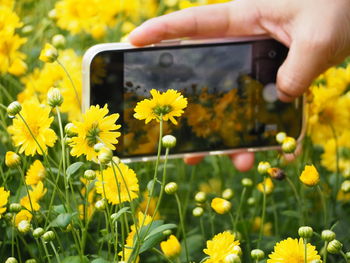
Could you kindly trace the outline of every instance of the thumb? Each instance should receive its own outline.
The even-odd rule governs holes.
[[[291,102],[297,97],[303,94],[307,89],[315,78],[325,70],[328,68],[327,58],[327,46],[321,42],[313,43],[309,40],[307,41],[296,41],[292,42],[287,58],[278,71],[277,76],[277,88],[279,99],[286,102]]]

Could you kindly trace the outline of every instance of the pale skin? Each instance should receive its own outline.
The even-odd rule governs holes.
[[[350,0],[236,0],[226,3],[190,8],[148,20],[132,32],[129,38],[131,43],[137,46],[141,46],[155,43],[168,39],[191,37],[207,38],[212,37],[230,37],[268,35],[289,47],[289,52],[286,60],[279,69],[276,82],[279,98],[283,101],[290,102],[305,92],[313,80],[326,69],[343,61],[346,56],[350,55]],[[254,165],[254,156],[251,152],[232,155],[233,163],[239,171],[248,171]],[[200,161],[199,156],[196,161]],[[196,163],[194,158],[192,163]]]

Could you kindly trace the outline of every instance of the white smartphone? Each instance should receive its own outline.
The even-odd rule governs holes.
[[[103,105],[107,103],[111,112],[120,114],[119,122],[122,126],[121,131],[122,135],[117,146],[116,154],[125,161],[136,161],[153,159],[156,153],[158,136],[158,123],[154,121],[147,125],[142,121],[133,118],[133,110],[138,102],[149,97],[151,88],[163,91],[174,89],[182,93],[188,100],[188,106],[176,125],[167,122],[164,128],[164,134],[173,134],[177,139],[177,145],[172,151],[172,157],[181,157],[193,155],[218,154],[227,154],[239,151],[258,151],[278,148],[275,138],[276,133],[282,131],[300,140],[304,133],[303,98],[296,99],[293,103],[284,103],[278,100],[275,84],[277,70],[286,58],[288,49],[277,41],[264,37],[252,38],[181,40],[166,41],[154,45],[138,48],[126,43],[112,43],[93,46],[85,54],[83,60],[83,112],[91,105]]]

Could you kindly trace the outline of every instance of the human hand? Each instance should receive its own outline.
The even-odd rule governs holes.
[[[283,43],[290,48],[289,53],[286,60],[280,68],[277,75],[277,84],[279,98],[283,101],[291,101],[302,94],[308,87],[313,79],[329,67],[342,61],[350,52],[350,2],[346,0],[337,0],[333,1],[325,0],[236,0],[227,3],[190,8],[148,20],[132,32],[129,38],[132,44],[139,46],[151,44],[167,39],[186,37],[224,37],[268,35]]]

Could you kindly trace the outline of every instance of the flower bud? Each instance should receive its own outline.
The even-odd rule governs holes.
[[[76,136],[78,134],[72,130],[75,126],[73,123],[67,123],[65,126],[64,130],[66,135],[70,137]]]
[[[251,197],[247,199],[247,201],[248,205],[252,206],[256,204],[256,199],[253,197]]]
[[[113,163],[116,164],[120,164],[121,162],[120,158],[116,156],[113,156],[112,159]]]
[[[280,144],[282,144],[284,140],[287,136],[288,135],[284,132],[281,132],[277,133],[276,137],[276,141]]]
[[[104,210],[106,207],[106,202],[102,199],[100,200],[98,200],[95,204],[95,208],[100,211]]]
[[[34,259],[29,259],[24,262],[26,263],[36,263],[38,262]]]
[[[113,213],[110,217],[113,223],[114,222],[118,219],[119,216],[118,213]]]
[[[14,117],[17,114],[22,110],[22,108],[21,104],[17,101],[13,101],[13,102],[9,104],[7,108],[7,112],[10,117]]]
[[[42,50],[39,57],[40,60],[46,63],[51,63],[55,61],[58,57],[58,53],[56,48],[50,44],[48,43],[46,43],[44,49],[42,49]]]
[[[345,254],[347,259],[350,259],[350,252],[346,252],[346,254]]]
[[[235,254],[230,254],[226,256],[224,262],[227,263],[241,263],[241,260],[239,256]]]
[[[49,231],[45,232],[42,236],[43,240],[47,242],[52,241],[55,239],[55,233],[52,231]]]
[[[343,246],[344,245],[337,240],[335,239],[331,241],[330,241],[327,247],[327,251],[332,254],[338,254],[341,250]]]
[[[241,184],[245,187],[251,187],[253,185],[253,181],[249,178],[244,178],[241,180]]]
[[[346,193],[350,192],[350,180],[346,180],[342,183],[341,188],[341,190]]]
[[[38,238],[42,236],[45,232],[43,228],[39,227],[33,230],[33,236],[34,238]]]
[[[298,229],[298,233],[301,238],[311,238],[313,234],[313,229],[311,227],[307,226],[303,226]]]
[[[234,195],[234,193],[232,189],[229,188],[225,189],[222,193],[222,197],[227,200],[231,199]]]
[[[271,167],[270,163],[268,162],[259,162],[257,170],[258,170],[258,173],[263,175],[267,173],[268,169],[272,168]]]
[[[236,245],[233,247],[233,251],[239,256],[242,256],[242,250],[240,246]]]
[[[17,259],[13,257],[11,257],[7,258],[8,259],[4,262],[7,263],[18,263]]]
[[[18,231],[22,233],[28,233],[26,232],[30,231],[31,227],[30,222],[27,220],[23,220],[21,221],[20,221],[17,227]]]
[[[84,173],[84,178],[90,181],[94,180],[96,178],[96,174],[95,171],[91,170],[86,170]]]
[[[164,236],[170,236],[172,233],[173,232],[169,229],[166,230],[162,232]]]
[[[234,239],[237,240],[241,240],[242,239],[242,235],[239,231],[235,231],[234,233],[233,231]]]
[[[12,168],[13,168],[19,165],[21,160],[20,161],[20,156],[14,152],[10,151],[8,151],[7,153],[6,151],[5,159],[5,163],[7,167]]]
[[[47,102],[49,106],[54,107],[58,106],[58,107],[62,105],[63,101],[64,100],[62,95],[59,89],[57,88],[50,88],[50,89],[47,94]]]
[[[103,164],[105,164],[111,161],[113,156],[113,154],[112,150],[106,147],[103,147],[98,153],[98,160]]]
[[[102,148],[106,147],[104,143],[98,143],[93,146],[95,147],[93,147],[95,152],[99,152]]]
[[[174,182],[169,182],[171,183],[166,184],[165,189],[164,189],[167,194],[171,195],[176,193],[178,189],[178,185]]]
[[[64,48],[66,44],[66,40],[64,36],[61,34],[57,34],[53,36],[51,41],[54,47],[59,48]]]
[[[166,135],[162,137],[162,146],[165,148],[172,148],[176,146],[176,138],[172,135]]]
[[[348,167],[344,169],[343,173],[343,177],[347,179],[349,179],[350,177],[350,167]]]
[[[202,216],[204,212],[204,209],[201,207],[195,207],[192,212],[193,216],[198,217]]]
[[[22,31],[22,33],[26,35],[32,33],[34,28],[32,25],[27,25],[23,27],[21,31]]]
[[[211,206],[214,211],[219,214],[224,214],[230,211],[232,206],[230,202],[224,199],[220,198],[214,198],[211,203]]]
[[[265,254],[263,250],[259,249],[255,249],[251,251],[251,255],[252,259],[256,260],[260,260],[264,258],[265,256]]]
[[[292,137],[286,137],[283,142],[282,145],[282,151],[285,153],[293,153],[295,150],[297,145],[296,140]]]
[[[15,213],[17,213],[21,211],[22,207],[19,203],[12,203],[11,205],[10,203],[9,211]]]
[[[272,178],[278,180],[283,180],[285,177],[286,176],[283,170],[279,168],[269,168],[267,172],[271,177]]]
[[[196,193],[195,197],[195,201],[199,203],[204,203],[206,200],[206,193],[204,192],[199,192],[197,193]]]
[[[334,233],[332,230],[323,230],[321,234],[322,241],[323,240],[329,242],[335,239],[336,237],[335,231]]]
[[[53,9],[49,11],[48,16],[49,18],[54,20],[55,18],[56,20],[57,16],[56,9]]]
[[[11,213],[6,213],[4,216],[5,220],[9,221],[10,223],[12,220],[14,215]]]

